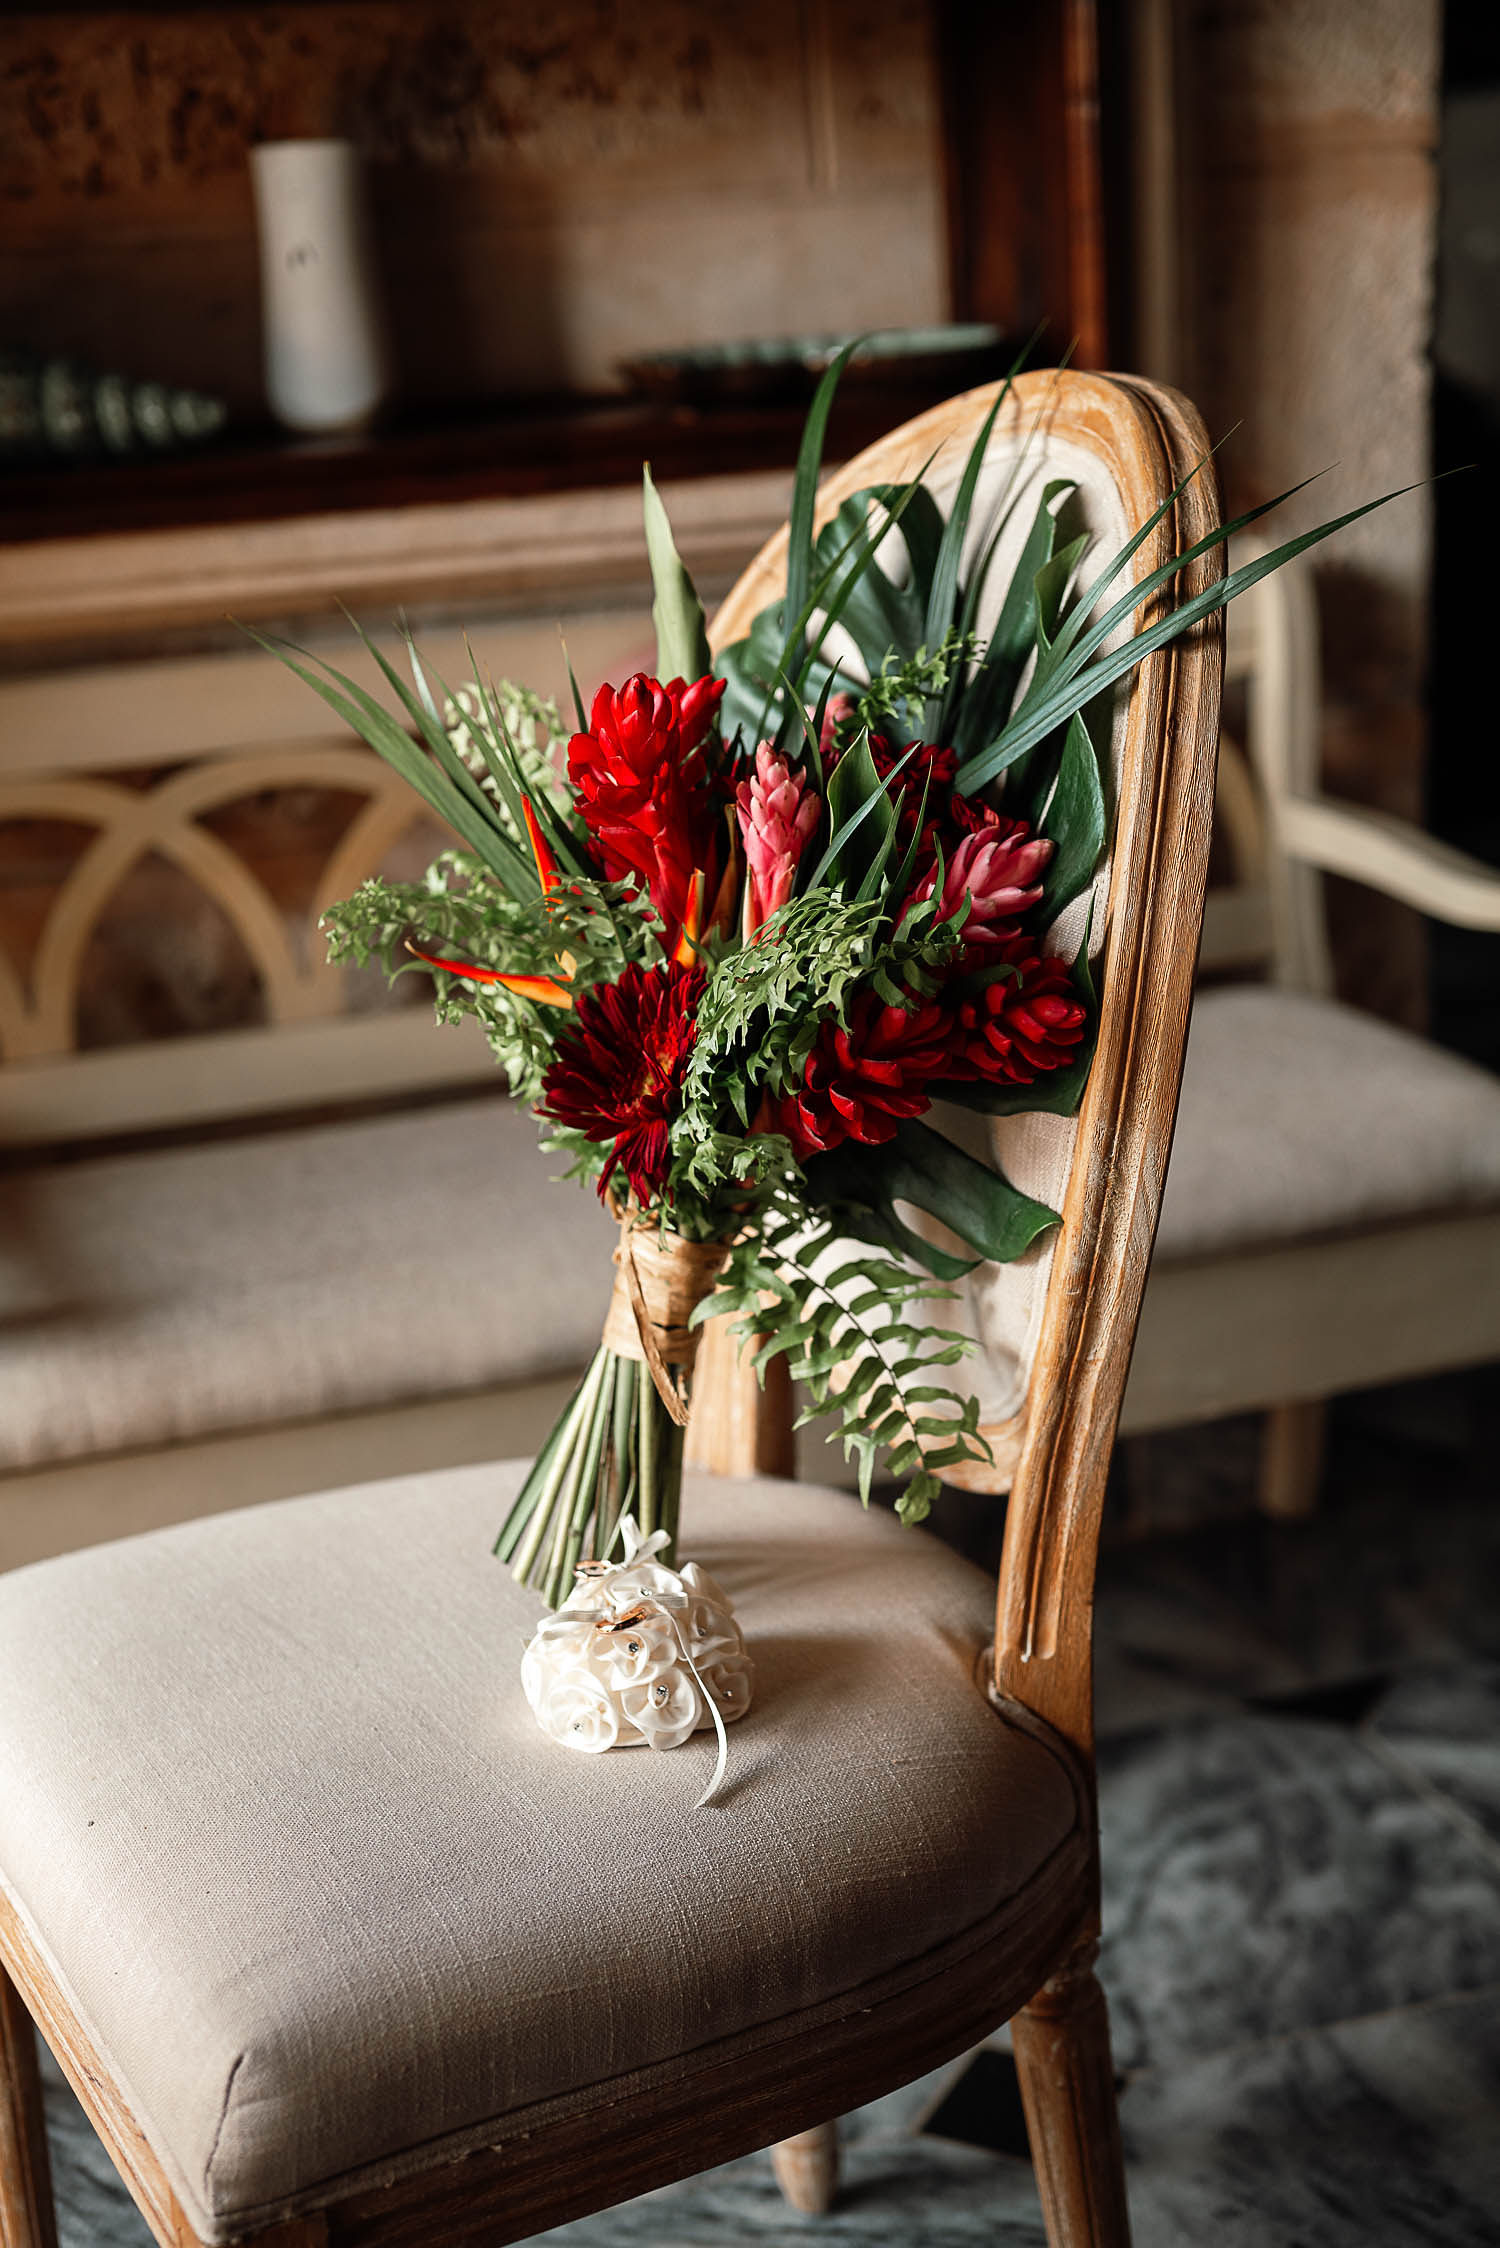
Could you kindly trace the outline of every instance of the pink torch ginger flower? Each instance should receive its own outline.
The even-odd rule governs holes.
[[[987,810],[981,822],[959,842],[945,863],[939,919],[953,919],[968,905],[962,931],[965,950],[981,954],[995,950],[1015,936],[1018,918],[1041,900],[1041,877],[1055,849],[1049,839],[1034,836],[1025,821],[1008,819]],[[914,902],[931,897],[936,879],[936,869],[914,891]]]
[[[820,731],[819,752],[826,759],[834,745],[837,730],[852,718],[856,707],[855,698],[845,691],[832,694],[826,704]]]
[[[753,773],[737,790],[737,812],[747,860],[746,933],[751,936],[791,896],[798,862],[819,821],[820,802],[808,785],[806,774],[791,767],[764,741],[757,748]]]

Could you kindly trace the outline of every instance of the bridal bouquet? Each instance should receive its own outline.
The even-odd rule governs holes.
[[[717,661],[648,469],[644,487],[659,672],[574,696],[574,725],[525,689],[481,675],[450,689],[410,646],[409,681],[367,641],[400,708],[395,715],[343,674],[279,646],[277,651],[404,776],[460,839],[415,885],[372,880],[328,915],[334,958],[430,968],[444,1019],[477,1014],[515,1096],[533,1106],[546,1141],[596,1193],[618,1228],[614,1284],[599,1349],[518,1495],[496,1549],[556,1607],[571,1592],[579,1562],[606,1561],[625,1515],[673,1552],[694,1353],[705,1316],[735,1313],[760,1367],[784,1352],[814,1414],[835,1413],[865,1494],[883,1451],[908,1520],[927,1512],[944,1468],[986,1454],[975,1405],[941,1378],[969,1345],[927,1323],[924,1301],[981,1259],[1014,1259],[1058,1217],[924,1121],[938,1099],[993,1113],[1075,1110],[1088,1075],[1097,1015],[1086,945],[1060,956],[1047,934],[1090,883],[1106,839],[1107,807],[1089,713],[1146,653],[1188,628],[1331,524],[1173,605],[1175,573],[1238,523],[1137,581],[1129,566],[1171,501],[1110,558],[1084,570],[1087,536],[1064,539],[1065,480],[1034,494],[1018,558],[986,636],[976,622],[1000,537],[1027,487],[1015,475],[980,537],[969,539],[980,468],[1005,387],[977,436],[946,521],[922,480],[862,490],[814,528],[823,435],[841,358],[813,401],[794,485],[785,591]],[[936,1219],[970,1254],[937,1248],[907,1221],[912,1210]],[[1154,620],[1118,643],[1143,606]]]

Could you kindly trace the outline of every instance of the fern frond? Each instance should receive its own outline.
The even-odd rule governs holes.
[[[829,1226],[808,1227],[805,1210],[789,1196],[770,1200],[760,1215],[759,1235],[737,1245],[715,1293],[699,1310],[699,1318],[726,1313],[736,1318],[736,1333],[758,1341],[753,1363],[760,1377],[773,1358],[783,1355],[809,1398],[798,1425],[833,1414],[845,1456],[857,1466],[861,1497],[868,1503],[878,1454],[885,1450],[891,1472],[902,1482],[896,1510],[909,1523],[927,1515],[940,1487],[936,1469],[992,1458],[978,1427],[978,1402],[930,1379],[933,1369],[955,1362],[974,1347],[969,1337],[925,1323],[932,1297],[950,1294],[893,1257],[865,1253],[827,1267],[838,1237]],[[921,1324],[903,1316],[907,1306],[921,1306]]]

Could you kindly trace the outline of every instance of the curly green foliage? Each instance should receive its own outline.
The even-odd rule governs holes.
[[[680,1213],[689,1200],[706,1209],[724,1209],[733,1216],[761,1198],[762,1191],[783,1182],[794,1164],[789,1141],[782,1134],[736,1131],[727,1117],[721,1126],[706,1124],[696,1135],[683,1130],[680,1119],[673,1131],[673,1157],[668,1191],[675,1211]]]
[[[921,737],[926,706],[933,700],[944,698],[955,680],[962,680],[981,653],[983,644],[975,633],[952,628],[932,650],[919,646],[911,656],[894,649],[888,651],[880,667],[863,687],[854,686],[854,712],[840,733],[853,733],[866,726],[872,732],[907,740]]]
[[[700,1193],[744,1177],[765,1177],[773,1162],[749,1130],[765,1092],[777,1097],[796,1089],[823,1022],[831,1016],[844,1020],[856,990],[872,984],[887,1004],[908,1005],[934,988],[961,940],[956,922],[938,922],[933,901],[915,909],[891,932],[881,900],[848,900],[839,890],[816,888],[789,902],[764,926],[756,941],[719,960],[699,1008],[696,1039],[673,1136],[685,1183]],[[742,1136],[731,1129],[735,1116],[746,1129]]]
[[[934,1371],[957,1362],[975,1348],[970,1338],[926,1323],[931,1298],[949,1295],[902,1262],[877,1252],[848,1256],[827,1270],[829,1253],[841,1245],[840,1229],[828,1224],[809,1230],[807,1212],[789,1195],[766,1206],[757,1233],[736,1245],[715,1294],[694,1314],[697,1320],[723,1313],[737,1315],[736,1332],[758,1341],[754,1364],[760,1377],[773,1357],[786,1355],[792,1377],[803,1385],[809,1399],[797,1425],[834,1414],[845,1457],[857,1462],[861,1498],[868,1503],[878,1453],[885,1451],[889,1471],[901,1484],[896,1510],[907,1523],[923,1519],[940,1490],[940,1472],[968,1461],[987,1462],[993,1457],[978,1427],[978,1401],[932,1379]],[[914,1306],[919,1324],[904,1316]]]
[[[609,1154],[608,1146],[591,1140],[580,1130],[560,1123],[539,1109],[535,1114],[539,1129],[539,1144],[543,1152],[564,1160],[565,1168],[557,1175],[560,1179],[594,1186]]]
[[[392,883],[374,877],[324,915],[331,961],[364,966],[377,960],[391,977],[423,966],[410,956],[410,946],[518,975],[557,977],[562,957],[571,959],[570,982],[578,988],[616,979],[627,963],[659,957],[660,946],[647,901],[617,885],[575,877],[546,897],[516,898],[472,854],[448,850],[432,863],[419,883]],[[438,1019],[446,1023],[477,1016],[516,1097],[534,1101],[552,1055],[558,1021],[555,1011],[503,988],[437,970],[433,972]]]
[[[685,1139],[698,1129],[729,1100],[748,1124],[763,1085],[784,1091],[797,1079],[824,1012],[843,1013],[854,987],[868,975],[881,912],[879,901],[848,901],[838,891],[817,889],[786,903],[754,942],[720,961],[698,1012],[696,1040],[687,1078],[681,1129]]]

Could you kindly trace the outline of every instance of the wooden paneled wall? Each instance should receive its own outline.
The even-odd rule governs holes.
[[[934,322],[949,313],[938,32],[923,0],[758,0],[754,8],[712,9],[690,0],[399,0],[287,5],[3,12],[0,30],[0,335],[220,392],[243,410],[259,400],[258,298],[247,151],[257,139],[348,134],[365,150],[404,394],[412,400],[609,389],[621,356],[715,340]]]

